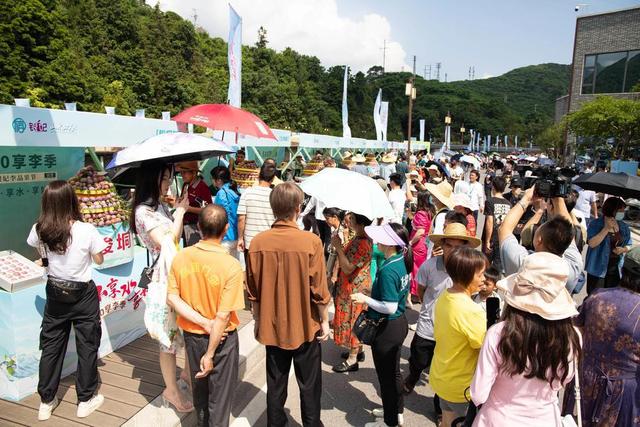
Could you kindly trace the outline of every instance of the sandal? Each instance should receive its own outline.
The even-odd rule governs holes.
[[[184,406],[180,406],[179,402],[175,402],[168,398],[163,394],[161,395],[163,407],[168,408],[173,407],[177,412],[182,413],[188,413],[194,411],[194,407],[192,403],[188,401],[187,400],[188,404]]]

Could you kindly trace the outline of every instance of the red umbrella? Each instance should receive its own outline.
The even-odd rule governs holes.
[[[202,104],[188,108],[177,115],[172,120],[183,123],[189,123],[221,131],[235,132],[237,134],[249,135],[261,138],[277,139],[269,127],[257,116],[247,111],[232,106],[227,104]]]

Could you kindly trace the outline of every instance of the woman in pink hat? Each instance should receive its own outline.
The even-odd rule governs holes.
[[[399,224],[392,223],[379,226],[371,226],[365,227],[366,234],[376,243],[385,256],[385,260],[379,269],[374,283],[371,289],[371,297],[360,292],[352,294],[350,299],[355,303],[368,305],[367,318],[378,324],[375,337],[371,345],[375,368],[380,385],[383,408],[374,409],[372,414],[379,420],[365,424],[365,427],[381,427],[402,425],[404,405],[402,387],[402,377],[400,371],[400,358],[402,346],[408,332],[408,324],[405,315],[406,302],[410,284],[410,274],[413,264],[413,257],[406,228]]]
[[[480,352],[475,374],[470,387],[471,398],[476,405],[482,405],[473,423],[473,427],[494,426],[556,426],[563,426],[557,392],[573,379],[575,371],[574,361],[579,359],[581,348],[579,334],[572,324],[572,318],[578,314],[573,301],[565,286],[569,273],[559,256],[546,252],[538,252],[528,256],[518,272],[498,282],[498,288],[503,292],[506,305],[503,320],[488,330]]]

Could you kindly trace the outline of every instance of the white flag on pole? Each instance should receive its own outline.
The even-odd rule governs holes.
[[[229,25],[228,48],[229,85],[228,90],[228,101],[230,105],[240,108],[241,104],[241,75],[242,53],[242,19],[229,3]]]
[[[419,137],[419,141],[422,142],[424,141],[425,131],[425,119],[420,119],[419,123],[420,129]]]
[[[383,102],[385,101],[381,102],[380,115],[381,124],[382,138],[383,141],[387,141],[387,134],[388,116],[389,102]]]
[[[342,113],[343,131],[343,138],[351,139],[351,132],[350,128],[348,124],[348,116],[347,93],[348,73],[349,67],[345,66],[344,80],[343,85]]]
[[[379,89],[376,100],[374,106],[373,118],[376,131],[376,138],[379,142],[383,140],[382,133],[382,126],[380,110],[381,110],[382,96],[382,91],[383,90]]]

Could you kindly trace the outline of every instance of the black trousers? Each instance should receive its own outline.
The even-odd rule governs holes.
[[[587,274],[587,294],[590,295],[595,289],[600,288],[610,288],[618,286],[620,281],[620,276],[617,261],[608,263],[607,271],[605,277],[603,278]]]
[[[325,259],[326,260],[328,256],[329,248],[331,241],[331,229],[329,225],[323,220],[317,220],[317,224],[318,230],[320,234],[320,238],[323,243]]]
[[[378,328],[377,334],[372,346],[372,352],[374,364],[380,385],[380,392],[382,399],[384,414],[384,421],[389,426],[398,426],[398,414],[404,412],[404,400],[402,387],[403,383],[400,368],[400,360],[401,348],[408,331],[408,323],[404,315],[399,318],[383,322]]]
[[[300,401],[303,426],[308,427],[322,427],[320,418],[322,386],[321,353],[321,346],[318,341],[306,342],[295,350],[287,350],[272,346],[266,346],[267,382],[267,414],[269,427],[281,427],[286,426],[288,422],[284,407],[287,397],[288,378],[292,360],[298,385],[300,389]]]
[[[187,355],[191,369],[193,403],[197,413],[198,426],[225,427],[229,425],[232,401],[238,381],[239,345],[238,335],[235,331],[231,333],[217,347],[213,360],[213,371],[205,378],[196,379],[195,374],[199,371],[200,361],[207,350],[210,335],[189,333],[185,331],[184,336]]]
[[[42,352],[39,367],[39,373],[38,392],[41,398],[42,402],[49,403],[55,398],[59,385],[65,355],[72,325],[76,335],[76,348],[78,359],[78,364],[76,374],[76,390],[78,401],[83,402],[90,400],[96,392],[98,385],[98,373],[97,366],[98,352],[102,332],[100,323],[99,302],[96,286],[92,282],[84,290],[79,300],[72,304],[61,303],[54,300],[50,285],[46,286],[47,297],[41,329],[40,340],[40,348]]]
[[[405,386],[411,390],[414,388],[424,370],[430,367],[433,357],[436,343],[435,341],[423,338],[416,334],[414,334],[410,348],[409,369],[411,370],[405,380]],[[434,394],[434,408],[437,415],[441,415],[442,413],[438,396]]]

